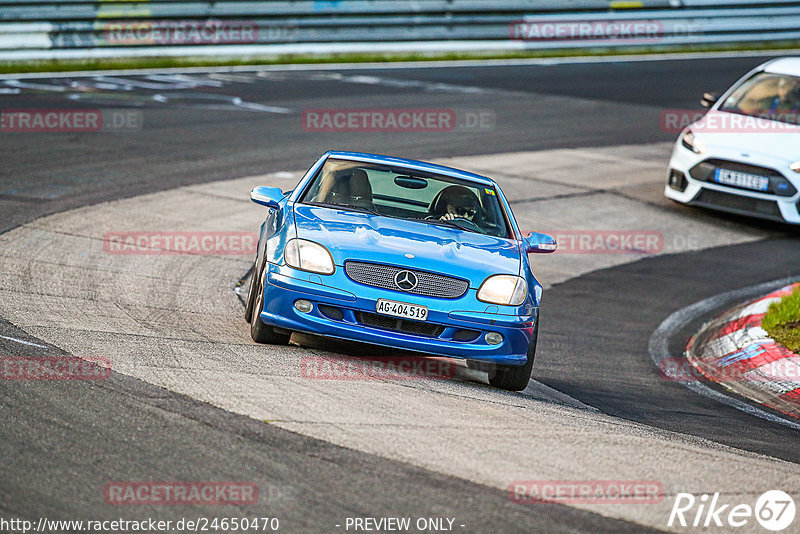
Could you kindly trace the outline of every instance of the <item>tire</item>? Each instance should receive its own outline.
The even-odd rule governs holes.
[[[250,282],[245,310],[245,320],[249,323],[251,323],[252,317],[252,312],[254,305],[253,303],[257,289],[256,286],[256,282],[259,277],[257,265],[254,262],[253,271]]]
[[[531,340],[528,347],[526,364],[519,366],[493,365],[494,369],[489,371],[489,383],[493,386],[502,389],[512,391],[521,391],[525,389],[530,381],[535,355],[538,338],[539,317],[537,316],[536,322]]]
[[[255,342],[264,344],[287,345],[292,334],[277,333],[273,327],[262,322],[260,318],[260,313],[263,307],[264,286],[263,285],[263,275],[258,275],[254,272],[253,276],[256,281],[254,284],[257,288],[251,303],[250,328],[251,337]]]

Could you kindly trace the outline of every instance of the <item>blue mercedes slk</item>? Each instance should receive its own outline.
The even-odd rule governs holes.
[[[253,340],[260,343],[287,344],[292,331],[296,331],[443,356],[465,358],[471,367],[488,370],[490,384],[508,390],[523,390],[529,382],[537,343],[542,286],[533,275],[527,253],[555,251],[557,245],[551,236],[533,232],[524,237],[500,188],[492,179],[452,168],[411,160],[363,153],[327,152],[318,159],[291,192],[264,186],[253,188],[250,199],[270,209],[262,226],[246,310]]]

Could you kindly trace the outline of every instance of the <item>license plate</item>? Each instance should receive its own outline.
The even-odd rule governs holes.
[[[413,304],[383,299],[378,299],[376,306],[376,311],[382,314],[422,321],[427,319],[428,310],[426,306],[415,305]]]
[[[769,188],[769,179],[765,177],[756,175],[723,169],[715,169],[714,181],[721,184],[739,187],[760,191],[767,191]]]

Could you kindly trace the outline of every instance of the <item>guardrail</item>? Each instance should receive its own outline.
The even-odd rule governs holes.
[[[0,0],[0,59],[73,57],[253,54],[451,50],[509,50],[785,42],[800,42],[800,1],[684,0],[554,0],[546,2],[526,0],[302,0],[217,1],[211,2],[172,0],[148,1]]]

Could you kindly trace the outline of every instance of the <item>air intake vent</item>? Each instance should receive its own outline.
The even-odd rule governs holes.
[[[399,332],[426,337],[437,337],[443,333],[444,329],[442,325],[431,323],[401,319],[379,314],[358,311],[355,315],[358,322],[364,325]]]

